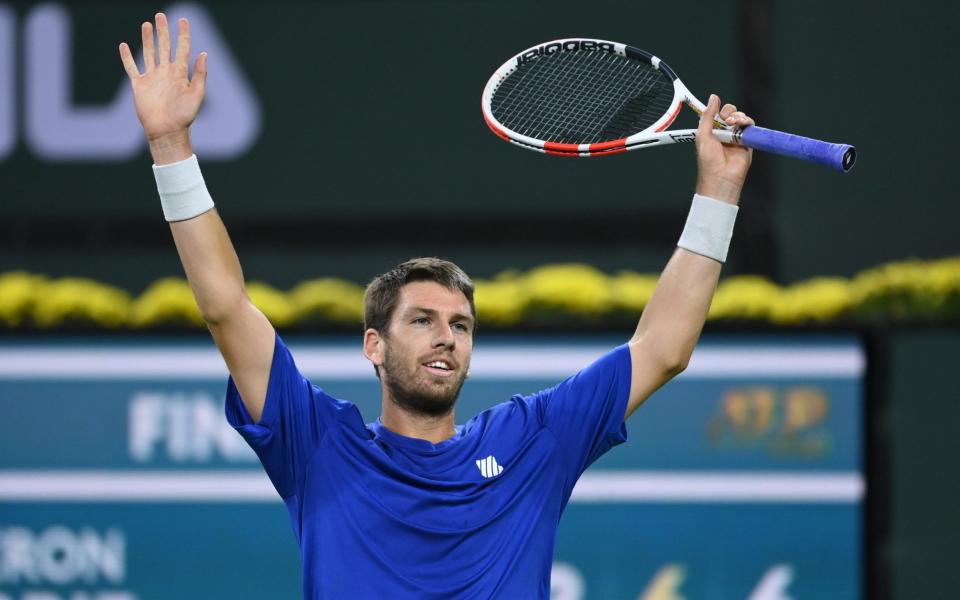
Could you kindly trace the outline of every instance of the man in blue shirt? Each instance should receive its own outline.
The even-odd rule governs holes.
[[[685,368],[702,329],[731,235],[736,204],[752,156],[748,149],[723,146],[709,133],[717,113],[729,124],[750,125],[750,118],[713,96],[702,116],[697,141],[699,179],[688,223],[631,340],[553,388],[501,403],[456,426],[454,406],[469,369],[476,319],[472,282],[457,266],[437,258],[413,259],[374,279],[366,292],[363,349],[380,379],[383,409],[377,422],[365,425],[355,405],[332,397],[303,377],[283,341],[247,296],[238,259],[201,177],[187,132],[203,100],[207,55],[198,56],[193,79],[188,78],[189,25],[180,19],[177,51],[172,60],[167,19],[156,15],[157,49],[151,22],[142,25],[146,71],[140,73],[126,44],[120,46],[121,58],[133,86],[137,112],[149,142],[164,213],[201,312],[229,368],[226,416],[254,449],[286,506],[302,551],[305,598],[547,598],[556,527],[578,477],[600,455],[627,438],[624,422],[649,395]]]

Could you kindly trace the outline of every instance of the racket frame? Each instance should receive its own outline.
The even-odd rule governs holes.
[[[678,116],[684,103],[699,115],[706,109],[705,105],[691,93],[672,68],[656,56],[641,49],[610,41],[584,38],[565,38],[540,44],[517,54],[500,66],[489,79],[482,92],[481,105],[483,116],[489,128],[499,137],[526,149],[548,154],[562,156],[581,157],[616,154],[632,150],[674,143],[687,143],[695,141],[696,129],[666,130]],[[506,127],[493,116],[491,106],[493,96],[500,84],[519,66],[540,56],[563,51],[605,51],[636,60],[645,61],[672,80],[674,95],[669,109],[656,121],[646,128],[629,136],[615,140],[586,144],[569,144],[545,141],[523,135]],[[738,143],[740,128],[735,129],[714,118],[714,133],[723,143]]]

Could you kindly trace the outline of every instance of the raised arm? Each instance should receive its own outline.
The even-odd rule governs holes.
[[[717,285],[722,264],[719,260],[678,247],[662,273],[654,292],[641,317],[636,331],[629,343],[633,367],[631,390],[625,417],[629,417],[647,397],[686,368],[703,327]],[[719,112],[727,124],[742,126],[754,124],[752,120],[729,103],[720,109],[720,100],[712,94],[706,110],[702,113],[696,141],[698,169],[697,194],[731,205],[736,206],[752,157],[751,150],[746,147],[723,145],[710,133],[714,116]],[[704,200],[706,210],[719,207],[718,216],[728,212],[723,205],[710,206],[710,201]],[[702,228],[704,224],[702,211],[698,223]]]
[[[176,207],[166,203],[165,210],[179,255],[202,316],[214,338],[249,412],[256,422],[260,419],[266,393],[275,338],[273,327],[247,296],[239,260],[217,211],[211,207],[198,215],[192,214],[208,207],[197,203],[198,195],[210,200],[198,170],[188,170],[193,153],[189,131],[203,101],[207,71],[207,54],[202,52],[195,62],[193,79],[189,79],[190,30],[186,19],[180,19],[176,52],[172,62],[168,22],[163,12],[156,15],[157,45],[155,50],[153,26],[148,21],[142,24],[142,32],[145,73],[140,73],[126,42],[119,45],[121,59],[132,85],[137,114],[143,126],[157,171],[158,187],[170,186],[171,176],[175,177],[177,185],[191,190],[190,194],[183,194]]]

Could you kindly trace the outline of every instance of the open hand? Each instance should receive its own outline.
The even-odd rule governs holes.
[[[158,47],[155,52],[153,28],[150,22],[144,22],[141,27],[145,72],[141,74],[126,43],[120,43],[119,50],[124,68],[132,84],[137,115],[152,146],[168,137],[182,137],[188,139],[187,130],[196,117],[204,97],[207,72],[207,53],[201,53],[195,63],[193,80],[189,80],[190,29],[187,19],[180,19],[175,60],[170,60],[170,34],[166,17],[162,12],[155,16]]]
[[[732,104],[727,104],[720,108],[720,99],[712,93],[705,109],[701,114],[696,140],[698,163],[698,172],[697,193],[720,200],[736,204],[752,159],[752,150],[743,146],[721,143],[712,133],[715,118],[719,112],[719,120],[730,126],[743,127],[753,125],[754,121]]]

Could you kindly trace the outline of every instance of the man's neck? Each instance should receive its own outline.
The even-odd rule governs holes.
[[[383,426],[393,432],[406,437],[425,440],[436,444],[451,438],[456,434],[454,409],[445,415],[437,416],[410,413],[388,399],[384,399],[380,420]]]

